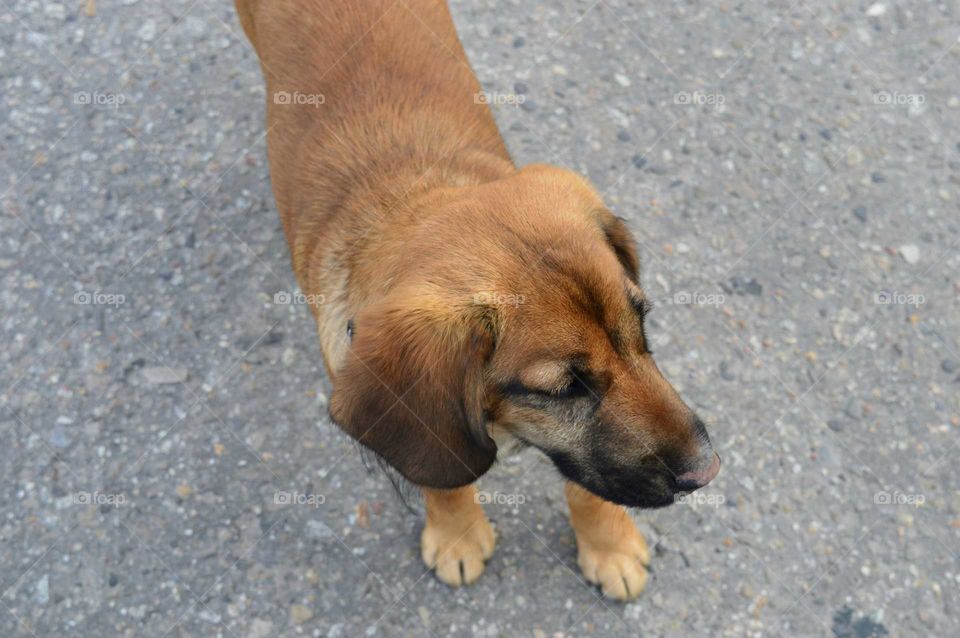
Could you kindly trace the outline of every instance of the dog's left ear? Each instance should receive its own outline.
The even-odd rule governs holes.
[[[441,489],[460,487],[476,481],[495,462],[497,447],[487,433],[484,411],[483,372],[493,348],[492,328],[470,307],[452,308],[431,295],[397,291],[381,302],[365,308],[355,319],[352,343],[339,370],[335,374],[330,409],[333,420],[352,437],[384,459],[410,481],[420,486]]]
[[[638,284],[640,265],[635,246],[635,242],[631,233],[621,218],[614,215],[608,209],[601,209],[597,211],[602,230],[618,259],[632,281]]]

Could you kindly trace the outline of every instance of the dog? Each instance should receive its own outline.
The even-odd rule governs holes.
[[[516,444],[541,450],[562,474],[583,575],[612,599],[634,599],[645,588],[650,551],[624,507],[661,507],[713,480],[721,466],[703,424],[656,368],[643,325],[650,305],[639,283],[639,262],[631,233],[584,178],[563,168],[538,163],[517,169],[512,161],[442,0],[235,0],[240,21],[259,58],[267,92],[266,132],[272,185],[299,286],[312,303],[325,367],[332,384],[330,416],[340,428],[423,491],[426,517],[420,540],[422,558],[443,582],[456,587],[476,581],[494,549],[495,533],[481,506],[474,483],[494,464],[499,451]]]

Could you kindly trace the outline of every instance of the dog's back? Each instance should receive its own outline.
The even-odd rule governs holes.
[[[236,0],[241,23],[258,52],[267,85],[269,150],[275,196],[290,244],[295,247],[294,265],[299,275],[307,247],[300,245],[306,234],[314,241],[349,199],[362,196],[357,187],[401,195],[421,176],[429,180],[430,169],[440,171],[475,154],[479,165],[467,172],[483,171],[485,154],[509,161],[508,154],[459,41],[445,3],[439,0],[412,0],[398,4],[390,0],[290,0],[282,1]],[[311,193],[312,202],[297,198],[302,193]],[[393,183],[369,183],[388,179]]]

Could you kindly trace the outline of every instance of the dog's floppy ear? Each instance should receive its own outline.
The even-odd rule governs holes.
[[[336,375],[330,409],[333,420],[352,437],[384,459],[410,481],[421,486],[442,489],[460,487],[476,481],[496,460],[496,446],[486,431],[483,400],[483,369],[493,349],[493,330],[469,308],[453,309],[431,297],[414,294],[393,293],[384,301],[365,308],[355,319],[352,343]]]
[[[622,219],[612,214],[609,210],[603,209],[597,211],[602,229],[608,241],[629,277],[634,283],[638,283],[640,266],[635,246],[635,242],[631,233],[624,223]]]

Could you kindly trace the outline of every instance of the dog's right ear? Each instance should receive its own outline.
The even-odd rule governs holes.
[[[484,411],[483,372],[494,345],[492,329],[469,308],[453,309],[433,296],[395,292],[383,301],[365,308],[355,319],[351,345],[335,376],[330,410],[333,420],[348,434],[388,462],[407,479],[420,486],[441,489],[460,487],[476,481],[496,460],[496,446],[487,433]]]
[[[566,189],[572,192],[578,192],[590,208],[608,243],[631,281],[638,284],[640,271],[640,264],[635,245],[635,240],[623,220],[615,215],[603,205],[600,197],[584,177],[568,170],[545,164],[534,164],[523,167],[519,173],[546,179],[552,188]]]

